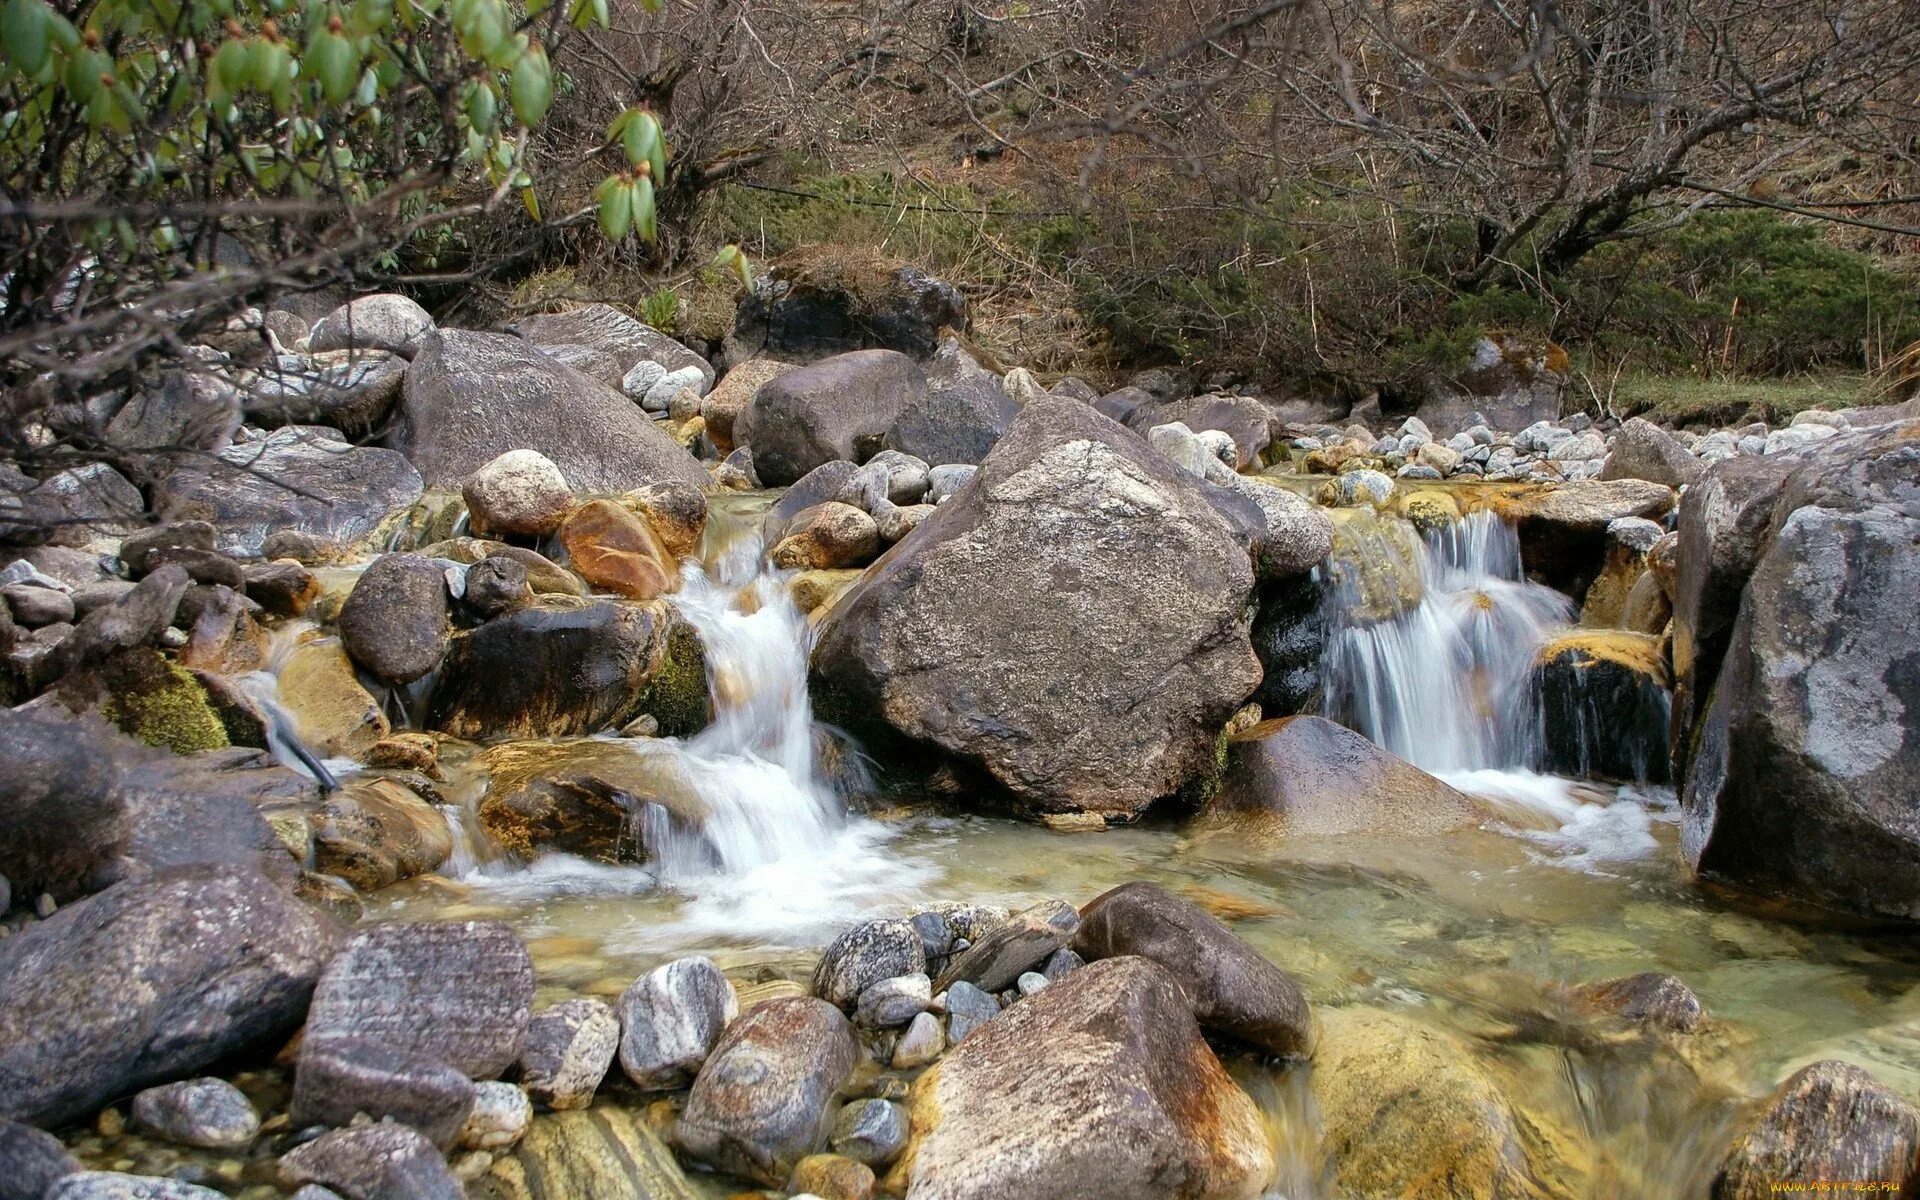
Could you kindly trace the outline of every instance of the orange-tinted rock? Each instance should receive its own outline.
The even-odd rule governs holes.
[[[678,580],[673,559],[647,522],[613,501],[595,500],[580,506],[561,527],[560,536],[576,572],[598,591],[610,592],[635,600],[651,600],[677,588]]]

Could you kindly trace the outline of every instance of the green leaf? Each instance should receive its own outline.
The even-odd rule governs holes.
[[[531,126],[537,124],[545,114],[552,101],[552,83],[549,64],[544,50],[534,46],[514,66],[510,76],[509,96],[516,116],[523,125]]]
[[[629,188],[626,182],[618,177],[609,176],[595,192],[598,203],[598,221],[603,234],[610,240],[617,241],[626,236],[632,224],[632,203]]]
[[[43,0],[7,0],[4,10],[0,10],[0,44],[4,44],[13,65],[25,76],[36,75],[49,60],[52,37],[51,13]]]
[[[470,126],[477,131],[485,132],[492,129],[497,113],[497,95],[490,83],[482,81],[472,85],[467,96],[466,110]]]
[[[331,106],[340,105],[353,93],[359,71],[359,56],[348,39],[323,28],[310,42],[305,66],[319,83],[324,101]]]
[[[638,109],[629,109],[625,115],[625,121],[620,135],[623,148],[631,164],[635,166],[650,159],[659,139],[659,127],[657,122],[650,114]]]
[[[632,222],[635,231],[644,241],[652,242],[656,239],[657,231],[654,186],[650,178],[643,174],[631,187]]]

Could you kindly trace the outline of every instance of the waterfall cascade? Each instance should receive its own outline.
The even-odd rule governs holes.
[[[1434,773],[1526,767],[1537,760],[1541,715],[1530,683],[1536,653],[1573,615],[1572,601],[1554,590],[1524,579],[1517,536],[1512,527],[1490,512],[1475,512],[1428,535],[1419,547],[1417,569],[1425,590],[1422,601],[1410,611],[1384,621],[1354,623],[1351,585],[1337,581],[1329,593],[1331,634],[1326,650],[1326,713],[1410,762]]]

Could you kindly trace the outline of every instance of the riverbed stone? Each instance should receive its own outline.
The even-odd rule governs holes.
[[[865,988],[860,994],[854,1018],[856,1026],[865,1029],[883,1029],[904,1026],[931,1005],[932,993],[930,978],[923,972],[881,980]]]
[[[597,1200],[696,1200],[697,1195],[670,1150],[638,1115],[607,1105],[599,1105],[588,1111],[571,1111],[535,1118],[526,1136],[511,1153],[499,1156],[487,1174],[468,1186],[469,1200],[559,1200],[564,1197]]]
[[[304,642],[293,651],[279,673],[279,692],[301,742],[321,757],[360,757],[390,732],[390,725],[380,704],[360,682],[352,662],[336,638]]]
[[[339,613],[338,624],[343,646],[355,662],[380,679],[395,684],[412,683],[438,666],[449,641],[447,590],[443,569],[428,558],[412,554],[385,554],[374,560],[362,573]]]
[[[1477,823],[1483,816],[1471,798],[1335,722],[1317,716],[1303,715],[1259,723],[1227,739],[1225,770],[1207,811],[1213,816],[1245,816],[1281,835],[1292,837],[1327,837],[1366,832],[1438,832]]]
[[[1805,1067],[1779,1086],[1758,1121],[1734,1146],[1713,1182],[1711,1200],[1760,1200],[1789,1191],[1843,1190],[1858,1183],[1892,1185],[1895,1195],[1909,1192],[1920,1173],[1920,1111],[1855,1065],[1827,1060]]]
[[[913,1018],[894,1046],[891,1062],[895,1070],[910,1070],[927,1065],[936,1060],[946,1047],[946,1028],[933,1012],[923,1012]]]
[[[223,1200],[223,1192],[174,1179],[105,1171],[83,1171],[61,1177],[46,1192],[44,1200],[170,1200]]]
[[[1098,1196],[1106,1200],[1207,1200],[1258,1196],[1274,1171],[1274,1158],[1257,1110],[1207,1048],[1178,984],[1164,969],[1142,958],[1121,957],[1093,964],[1020,1004],[960,1044],[915,1083],[910,1097],[911,1141],[888,1183],[919,1200],[996,1200],[1008,1196]]]
[[[94,737],[76,737],[76,722],[52,714],[0,709],[0,830],[0,871],[24,904],[30,896],[50,891],[61,899],[85,894],[89,877],[110,865],[123,852],[131,837],[131,820],[112,755],[99,754],[98,739],[112,739],[104,723],[93,719]]]
[[[1324,1123],[1320,1145],[1321,1165],[1343,1195],[1407,1197],[1411,1200],[1456,1200],[1463,1197],[1548,1197],[1563,1200],[1582,1194],[1560,1144],[1551,1140],[1547,1129],[1519,1116],[1507,1097],[1456,1038],[1409,1016],[1369,1009],[1344,1009],[1323,1013],[1323,1034],[1315,1058],[1311,1089]]]
[[[1670,433],[1644,418],[1634,417],[1629,419],[1613,434],[1599,478],[1603,480],[1637,478],[1672,487],[1681,487],[1695,482],[1705,470],[1705,465],[1691,453]]]
[[[90,1113],[115,1096],[198,1071],[232,1054],[289,1032],[298,1024],[323,967],[339,942],[340,930],[332,920],[306,907],[253,871],[223,864],[164,868],[114,885],[0,942],[0,1117],[55,1125]],[[116,981],[111,990],[98,987],[101,978]]]
[[[484,620],[514,612],[532,605],[534,600],[526,566],[512,558],[497,555],[483,559],[469,567],[466,573],[463,601],[467,608]]]
[[[177,1144],[213,1150],[237,1150],[250,1146],[260,1131],[260,1117],[244,1093],[232,1084],[218,1078],[205,1077],[148,1088],[134,1096],[130,1110],[137,1125]]]
[[[564,474],[553,461],[535,450],[513,450],[496,457],[467,477],[461,488],[475,534],[541,536],[555,531],[573,506],[573,495]]]
[[[1626,478],[1604,481],[1563,482],[1528,492],[1515,501],[1522,552],[1528,570],[1575,598],[1582,596],[1604,558],[1606,530],[1613,521],[1625,517],[1660,519],[1674,508],[1677,497],[1673,488],[1646,480]]]
[[[714,370],[707,360],[674,338],[605,303],[592,303],[560,312],[537,314],[519,318],[509,329],[517,335],[533,343],[584,346],[608,356],[622,378],[640,362],[657,363],[666,373],[697,367],[699,374],[698,387],[702,392],[714,385]]]
[[[486,1081],[475,1085],[472,1111],[460,1131],[459,1144],[462,1149],[496,1151],[510,1148],[525,1136],[533,1119],[533,1109],[527,1093],[518,1084],[496,1081]]]
[[[935,991],[948,991],[955,984],[963,981],[995,995],[1012,987],[1021,974],[1040,965],[1075,937],[1080,915],[1063,901],[1049,900],[1035,905],[988,929],[964,951],[954,955],[934,983]]]
[[[874,518],[859,509],[845,503],[829,502],[801,511],[787,524],[783,537],[771,550],[769,558],[774,566],[784,569],[841,569],[865,566],[877,555],[881,547],[881,537]]]
[[[678,959],[637,978],[622,996],[619,1008],[621,1026],[620,1061],[628,1077],[642,1089],[659,1090],[680,1086],[698,1072],[726,1027],[738,1016],[738,1002],[732,985],[709,958],[698,956]]]
[[[532,1099],[558,1112],[589,1107],[621,1044],[621,1020],[609,1005],[593,998],[575,998],[561,1002],[535,1016],[529,1024],[520,1059],[520,1080]]]
[[[1578,1002],[1616,1014],[1629,1021],[1681,1033],[1690,1033],[1698,1029],[1703,1019],[1703,1008],[1699,997],[1674,975],[1658,972],[1644,972],[1628,976],[1594,982],[1574,988],[1571,993]]]
[[[835,1152],[879,1170],[895,1160],[906,1146],[908,1135],[906,1111],[901,1105],[884,1099],[869,1098],[852,1102],[842,1107],[835,1118],[829,1141]]]
[[[860,1053],[847,1018],[835,1006],[811,996],[768,1000],[728,1028],[696,1078],[674,1131],[681,1150],[723,1169],[776,1186],[785,1183],[796,1163],[825,1144],[832,1101],[850,1078]]]
[[[996,996],[963,979],[942,990],[936,1000],[947,1013],[946,1039],[951,1044],[957,1045],[973,1032],[1000,1014],[1001,1006]]]
[[[795,1194],[815,1196],[820,1200],[871,1200],[875,1194],[876,1182],[873,1170],[859,1161],[837,1154],[815,1154],[802,1159],[795,1167],[787,1185]]]
[[[376,1120],[391,1120],[417,1130],[443,1151],[454,1147],[476,1103],[475,1085],[466,1075],[434,1054],[418,1052],[367,1038],[335,1035],[309,1036],[302,1042],[289,1112],[296,1127],[319,1125],[346,1127],[362,1112]]]
[[[464,1200],[464,1190],[449,1170],[439,1150],[417,1131],[400,1124],[385,1122],[329,1132],[284,1154],[279,1161],[280,1181],[289,1188],[315,1183],[333,1189],[349,1200]]]
[[[1259,667],[1248,640],[1247,608],[1254,574],[1246,551],[1199,490],[1202,485],[1160,457],[1142,440],[1077,401],[1048,398],[1027,404],[966,491],[948,501],[836,603],[824,621],[813,660],[813,693],[822,716],[852,731],[883,756],[930,745],[984,772],[1004,793],[982,797],[1028,814],[1088,812],[1127,821],[1204,771],[1220,727],[1259,682]]]
[[[1083,907],[1072,948],[1088,962],[1133,954],[1158,963],[1178,980],[1201,1027],[1231,1036],[1277,1055],[1310,1057],[1317,1037],[1312,1012],[1298,984],[1198,905],[1149,882],[1131,882],[1102,894]]]
[[[559,532],[575,571],[598,591],[609,592],[634,600],[649,601],[677,588],[679,579],[672,554],[666,550],[648,523],[614,501],[596,500],[583,504],[569,516]]]
[[[884,436],[885,447],[932,464],[979,463],[992,449],[1020,409],[997,374],[985,369],[954,338],[945,338],[925,365],[925,387],[905,391],[897,414]]]
[[[862,350],[836,356],[775,376],[758,388],[733,425],[733,440],[752,449],[755,471],[764,485],[785,487],[826,462],[841,460],[858,463],[882,449],[882,439],[911,398],[925,394],[928,382],[920,367],[904,355],[892,350]]]
[[[621,504],[645,520],[670,555],[678,559],[697,553],[706,525],[709,510],[703,490],[678,482],[662,482],[631,490],[620,497]]]
[[[360,1037],[440,1058],[472,1079],[493,1079],[518,1058],[531,1014],[535,978],[527,950],[510,928],[494,921],[376,925],[357,934],[328,966],[315,991],[307,1025],[307,1038]]]
[[[0,1120],[0,1200],[42,1200],[56,1180],[83,1170],[82,1164],[68,1152],[63,1143],[51,1134],[19,1122]]]
[[[387,443],[406,454],[429,486],[454,487],[506,451],[537,450],[556,465],[572,488],[583,493],[617,492],[663,480],[678,480],[697,487],[706,485],[706,473],[693,458],[628,397],[512,336],[446,329],[425,338],[408,372],[398,419]]]
[[[852,1009],[866,989],[884,980],[925,972],[926,960],[920,934],[909,921],[895,919],[867,921],[844,932],[827,947],[813,975],[813,993],[842,1009]]]
[[[355,349],[388,351],[410,359],[421,340],[435,328],[432,318],[416,301],[398,294],[381,293],[361,297],[337,308],[314,324],[308,335],[308,351],[314,353]]]

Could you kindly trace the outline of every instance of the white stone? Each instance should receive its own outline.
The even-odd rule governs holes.
[[[510,1147],[519,1142],[530,1126],[533,1116],[531,1101],[519,1085],[498,1081],[483,1081],[476,1084],[474,1106],[459,1135],[459,1147],[471,1150],[497,1150]]]

